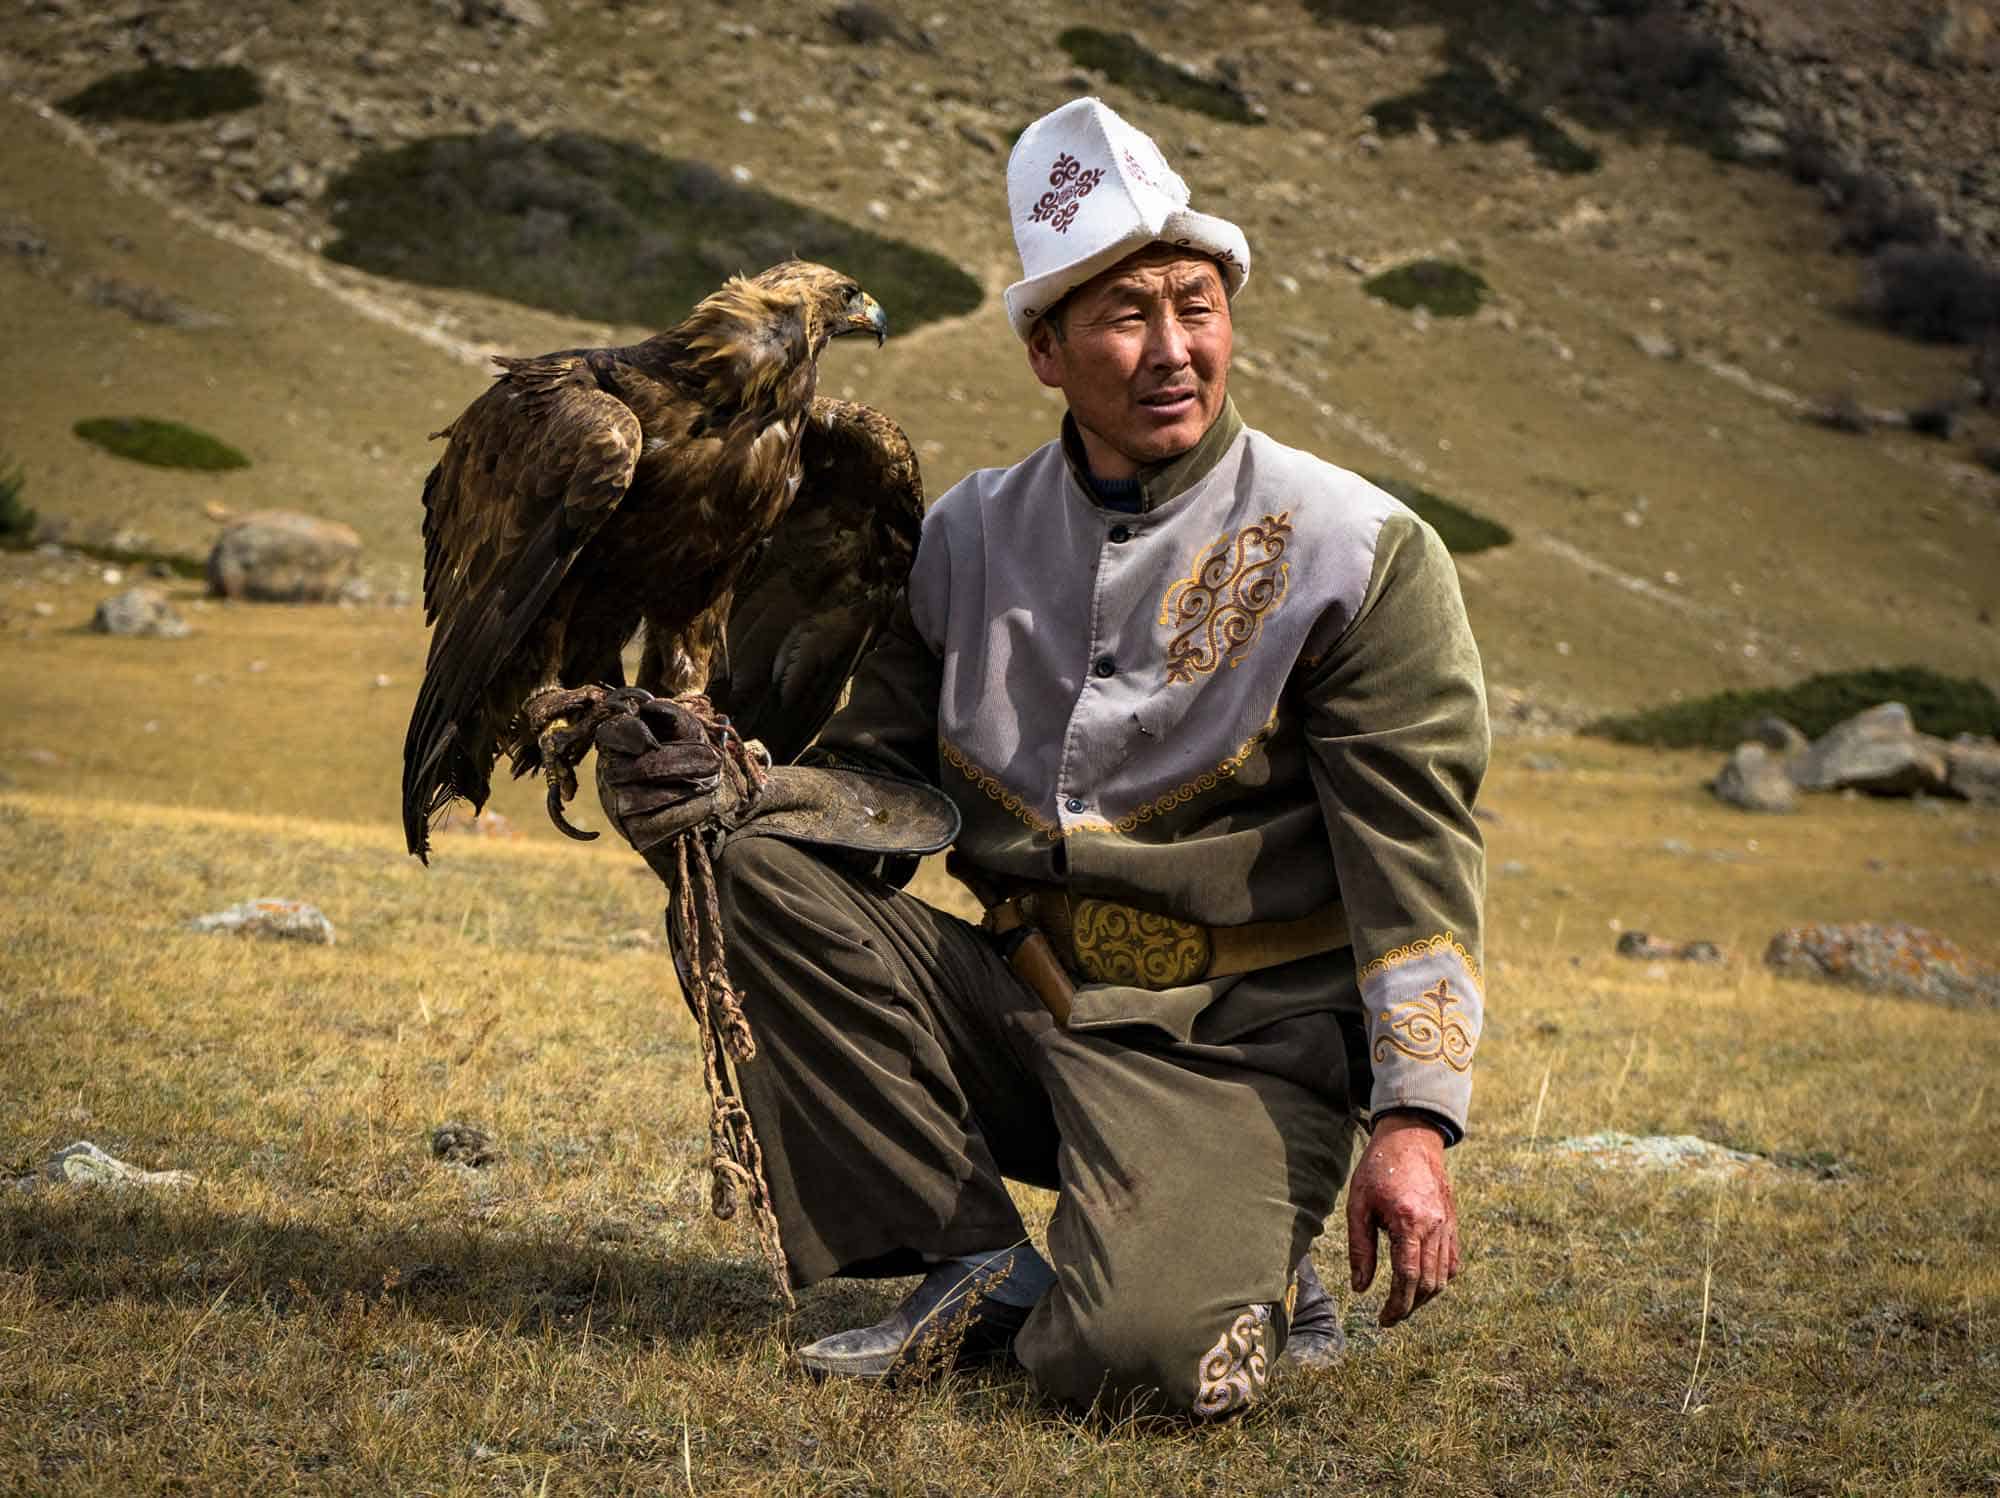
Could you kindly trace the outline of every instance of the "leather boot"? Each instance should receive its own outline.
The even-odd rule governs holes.
[[[969,1268],[964,1260],[947,1261],[932,1269],[918,1287],[878,1324],[828,1335],[799,1350],[800,1363],[815,1377],[881,1378],[923,1369],[934,1359],[942,1366],[960,1367],[1006,1355],[1032,1308],[997,1300],[996,1293],[1022,1298],[1016,1291],[1044,1286],[1052,1276],[1044,1260],[1030,1247],[997,1256],[983,1268]]]
[[[1336,1303],[1322,1283],[1309,1255],[1300,1260],[1294,1275],[1295,1294],[1286,1345],[1279,1359],[1281,1365],[1321,1368],[1333,1365],[1346,1351],[1346,1341]]]

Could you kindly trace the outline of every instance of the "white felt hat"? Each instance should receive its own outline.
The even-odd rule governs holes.
[[[1247,281],[1251,254],[1241,229],[1225,219],[1189,210],[1187,184],[1169,167],[1155,142],[1093,96],[1071,101],[1029,125],[1016,143],[1008,164],[1009,209],[1025,277],[1008,288],[1004,298],[1013,331],[1025,341],[1035,321],[1067,293],[1142,246],[1158,241],[1186,247],[1218,261],[1232,299]]]

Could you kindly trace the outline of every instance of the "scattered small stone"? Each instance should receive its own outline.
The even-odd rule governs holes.
[[[661,942],[660,936],[650,928],[634,927],[615,933],[609,939],[610,945],[615,949],[648,949],[658,947]]]
[[[51,1155],[33,1174],[15,1179],[12,1185],[21,1190],[34,1190],[44,1185],[66,1183],[120,1188],[133,1185],[177,1187],[193,1183],[197,1179],[193,1173],[181,1170],[148,1171],[118,1160],[88,1140],[75,1142]]]
[[[1736,1174],[1753,1169],[1768,1168],[1769,1162],[1755,1153],[1732,1149],[1692,1135],[1635,1136],[1619,1131],[1608,1131],[1562,1139],[1551,1145],[1553,1151],[1574,1155],[1602,1168],[1658,1168],[1689,1169],[1706,1173]]]
[[[257,187],[257,200],[268,206],[282,206],[317,196],[322,189],[322,184],[316,173],[302,162],[292,162],[267,177]]]
[[[460,18],[462,23],[472,27],[492,24],[530,29],[542,28],[548,24],[547,14],[537,0],[460,0]]]
[[[332,923],[317,907],[297,900],[274,898],[261,898],[247,901],[219,912],[196,917],[187,922],[187,929],[203,933],[226,932],[328,945],[336,943],[336,932]]]
[[[1746,742],[1738,746],[1710,784],[1711,792],[1724,803],[1752,812],[1774,814],[1790,813],[1798,810],[1798,791],[1781,757],[1762,743]]]
[[[1982,966],[1946,937],[1901,922],[1844,924],[1809,924],[1783,930],[1772,938],[1763,960],[1778,975],[1834,982],[1866,992],[1924,1000],[1956,1008],[2000,1008],[2000,972]]]
[[[456,1122],[445,1122],[432,1131],[430,1140],[432,1155],[440,1162],[481,1169],[499,1158],[489,1135],[475,1126]]]
[[[1563,760],[1554,755],[1536,753],[1525,756],[1522,761],[1524,769],[1537,773],[1551,773],[1564,771],[1567,767]]]
[[[1617,955],[1630,959],[1657,962],[1674,961],[1710,965],[1726,964],[1726,954],[1716,943],[1704,940],[1677,943],[1663,939],[1655,939],[1648,932],[1634,930],[1621,933],[1616,944]]]
[[[96,632],[117,636],[177,639],[189,636],[191,628],[172,606],[166,594],[159,588],[141,585],[104,599],[97,606],[89,627]]]
[[[1649,358],[1664,361],[1676,361],[1682,357],[1682,350],[1674,340],[1660,332],[1642,331],[1632,335],[1635,346]]]

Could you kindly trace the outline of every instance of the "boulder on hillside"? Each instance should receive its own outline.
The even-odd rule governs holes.
[[[1779,975],[1835,982],[1868,992],[1919,999],[1959,1008],[2000,1008],[2000,972],[1980,965],[1948,938],[1907,924],[1862,922],[1842,925],[1812,924],[1786,929],[1772,938],[1763,961]]]
[[[358,579],[361,544],[359,535],[347,525],[292,512],[271,510],[248,513],[227,522],[207,561],[207,580],[212,591],[219,596],[269,602],[333,602]]]
[[[1819,791],[1851,788],[1879,795],[1945,794],[1948,787],[1946,747],[1940,740],[1918,733],[1905,704],[1890,701],[1870,708],[1833,727],[1790,765],[1790,775],[1802,790]]]
[[[1741,741],[1757,743],[1777,752],[1786,758],[1802,753],[1810,747],[1810,741],[1804,733],[1787,719],[1775,714],[1765,714],[1744,723],[1739,732]]]
[[[118,1187],[138,1185],[177,1187],[192,1183],[197,1177],[184,1170],[149,1171],[131,1165],[107,1153],[91,1141],[79,1140],[49,1156],[31,1175],[16,1178],[13,1183],[18,1190],[34,1190],[48,1184],[73,1184]]]
[[[185,923],[188,930],[205,933],[230,933],[252,935],[273,939],[331,945],[337,941],[337,933],[331,921],[315,906],[298,900],[265,897],[246,901],[221,911],[194,917]]]
[[[1975,803],[2000,804],[2000,741],[1962,737],[1945,746],[1948,788],[1951,794]]]
[[[163,590],[142,584],[106,598],[96,606],[90,627],[93,631],[119,636],[177,639],[188,636],[192,629],[173,607]]]
[[[1797,810],[1798,791],[1787,771],[1785,759],[1762,743],[1746,742],[1738,746],[1710,784],[1712,793],[1725,803],[1748,811],[1764,813],[1789,813]]]

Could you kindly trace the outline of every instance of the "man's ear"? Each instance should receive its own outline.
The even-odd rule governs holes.
[[[1026,344],[1028,361],[1039,382],[1051,388],[1062,388],[1064,373],[1059,340],[1045,319],[1039,319],[1031,328]]]

